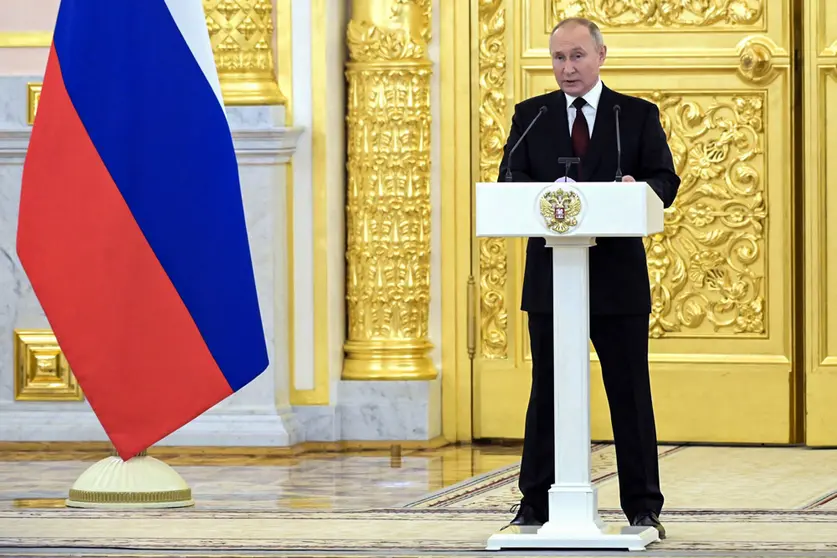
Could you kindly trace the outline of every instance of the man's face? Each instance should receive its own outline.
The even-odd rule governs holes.
[[[604,62],[606,55],[606,46],[598,47],[586,26],[575,24],[571,24],[557,29],[553,34],[550,40],[550,50],[555,78],[563,92],[575,97],[582,96],[592,89],[599,77],[599,70]]]

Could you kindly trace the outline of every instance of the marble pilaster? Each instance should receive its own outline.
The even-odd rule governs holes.
[[[441,379],[429,381],[338,381],[336,388],[337,405],[321,406],[294,406],[294,414],[306,441],[424,441],[433,439],[441,435]]]

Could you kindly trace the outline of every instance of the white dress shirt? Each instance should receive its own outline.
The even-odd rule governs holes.
[[[587,93],[583,97],[586,103],[581,110],[587,121],[590,136],[592,137],[596,114],[602,90],[602,81],[599,79],[592,89]],[[572,104],[576,98],[565,93],[570,137],[572,135],[572,131],[577,109]]]

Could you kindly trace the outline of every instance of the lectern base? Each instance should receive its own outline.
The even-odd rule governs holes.
[[[517,549],[611,549],[635,551],[645,550],[646,546],[659,540],[659,533],[654,527],[624,526],[607,525],[599,533],[568,533],[544,532],[543,527],[525,527],[511,526],[491,536],[488,540],[486,550]]]

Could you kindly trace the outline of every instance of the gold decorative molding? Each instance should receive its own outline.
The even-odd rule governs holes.
[[[739,74],[744,80],[754,84],[765,85],[772,81],[779,73],[773,64],[773,57],[778,47],[769,38],[762,36],[744,38],[738,46],[738,54],[740,59]]]
[[[347,285],[348,337],[345,345],[344,380],[429,380],[438,374],[428,354],[432,346],[428,339],[430,288],[430,91],[431,63],[426,54],[431,29],[430,0],[355,0],[346,34],[350,59],[345,73],[348,83],[347,118]]]
[[[650,337],[657,338],[679,334],[720,336],[727,335],[766,336],[765,263],[765,230],[768,210],[764,199],[765,163],[763,154],[766,94],[760,93],[679,95],[660,91],[640,95],[659,106],[663,125],[673,154],[677,172],[682,180],[677,200],[666,212],[664,233],[645,238],[652,295]]]
[[[506,139],[506,45],[505,41],[506,25],[505,9],[503,0],[484,0],[479,3],[479,121],[480,153],[479,158],[480,180],[484,182],[496,181]],[[508,314],[506,306],[507,252],[505,238],[480,238],[479,242],[480,343],[482,358],[501,359],[507,358],[508,340]]]
[[[0,33],[0,48],[46,48],[51,47],[53,31],[5,31]]]
[[[273,41],[273,4],[271,0],[203,0],[207,24],[225,105],[267,105],[284,104],[285,98],[279,88],[274,64]]]
[[[41,94],[42,87],[42,83],[29,83],[27,86],[27,121],[29,125],[33,125],[37,109]]]
[[[828,58],[833,57],[837,57],[837,40],[833,42],[821,52],[819,56]],[[837,69],[837,64],[831,68],[833,69]]]
[[[69,489],[69,500],[80,503],[89,504],[109,504],[115,506],[133,504],[166,504],[177,503],[192,500],[192,492],[190,488],[176,490],[144,492],[126,491],[122,492],[108,491],[94,491],[73,489]]]
[[[721,25],[730,26],[745,26],[757,24],[765,12],[764,0],[703,0],[697,1],[673,0],[550,0],[552,25],[568,17],[585,17],[605,26],[617,28],[656,27],[705,27]]]
[[[84,396],[52,332],[48,330],[15,330],[14,335],[14,361],[15,379],[14,392],[16,401],[82,401]]]

